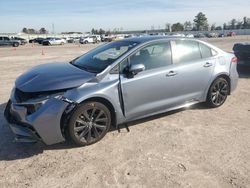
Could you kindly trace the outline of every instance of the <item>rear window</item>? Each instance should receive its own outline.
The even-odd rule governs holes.
[[[202,43],[200,43],[200,47],[202,58],[208,58],[213,56],[212,51],[212,49],[206,45]]]

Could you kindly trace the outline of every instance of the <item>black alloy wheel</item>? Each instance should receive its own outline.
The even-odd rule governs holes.
[[[69,134],[72,140],[78,145],[83,146],[92,144],[97,142],[103,138],[106,134],[110,128],[111,124],[111,114],[108,108],[103,104],[99,102],[86,102],[77,107],[77,108],[73,113],[70,119],[69,124]]]
[[[210,87],[207,98],[207,103],[209,106],[214,108],[217,107],[221,106],[226,100],[229,93],[229,84],[227,80],[221,77],[217,79],[216,79]]]

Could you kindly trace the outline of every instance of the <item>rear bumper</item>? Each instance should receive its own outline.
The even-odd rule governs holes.
[[[235,92],[236,87],[237,89],[238,81],[238,76],[237,78],[233,77],[232,79],[231,77],[231,87],[230,92],[231,94],[234,90]]]
[[[232,93],[236,88],[238,84],[239,76],[238,72],[237,71],[237,63],[232,63],[231,61],[230,70],[230,80],[231,84],[230,87],[230,93]]]
[[[41,141],[48,145],[49,145],[65,141],[64,137],[61,130],[61,119],[62,115],[69,103],[63,101],[55,98],[51,98],[36,111],[30,115],[27,111],[27,108],[20,103],[16,103],[11,100],[8,103],[5,110],[4,115],[9,124],[9,126],[14,134],[16,135],[16,141],[27,142]]]

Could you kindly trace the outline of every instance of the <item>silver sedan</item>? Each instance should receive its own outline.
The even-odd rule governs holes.
[[[226,52],[210,44],[195,39],[160,37],[143,37],[139,38],[131,38],[112,42],[101,46],[67,63],[54,63],[37,66],[17,78],[8,103],[5,110],[5,116],[18,141],[31,142],[39,140],[49,145],[62,142],[68,137],[80,146],[92,144],[102,139],[111,127],[156,114],[192,105],[197,103],[204,102],[210,107],[214,108],[222,105],[237,86],[238,74],[236,70],[237,60],[234,55]]]

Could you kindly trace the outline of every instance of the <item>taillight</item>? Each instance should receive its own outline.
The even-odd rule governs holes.
[[[231,59],[231,63],[233,63],[237,64],[238,62],[238,61],[237,57],[234,57]]]

